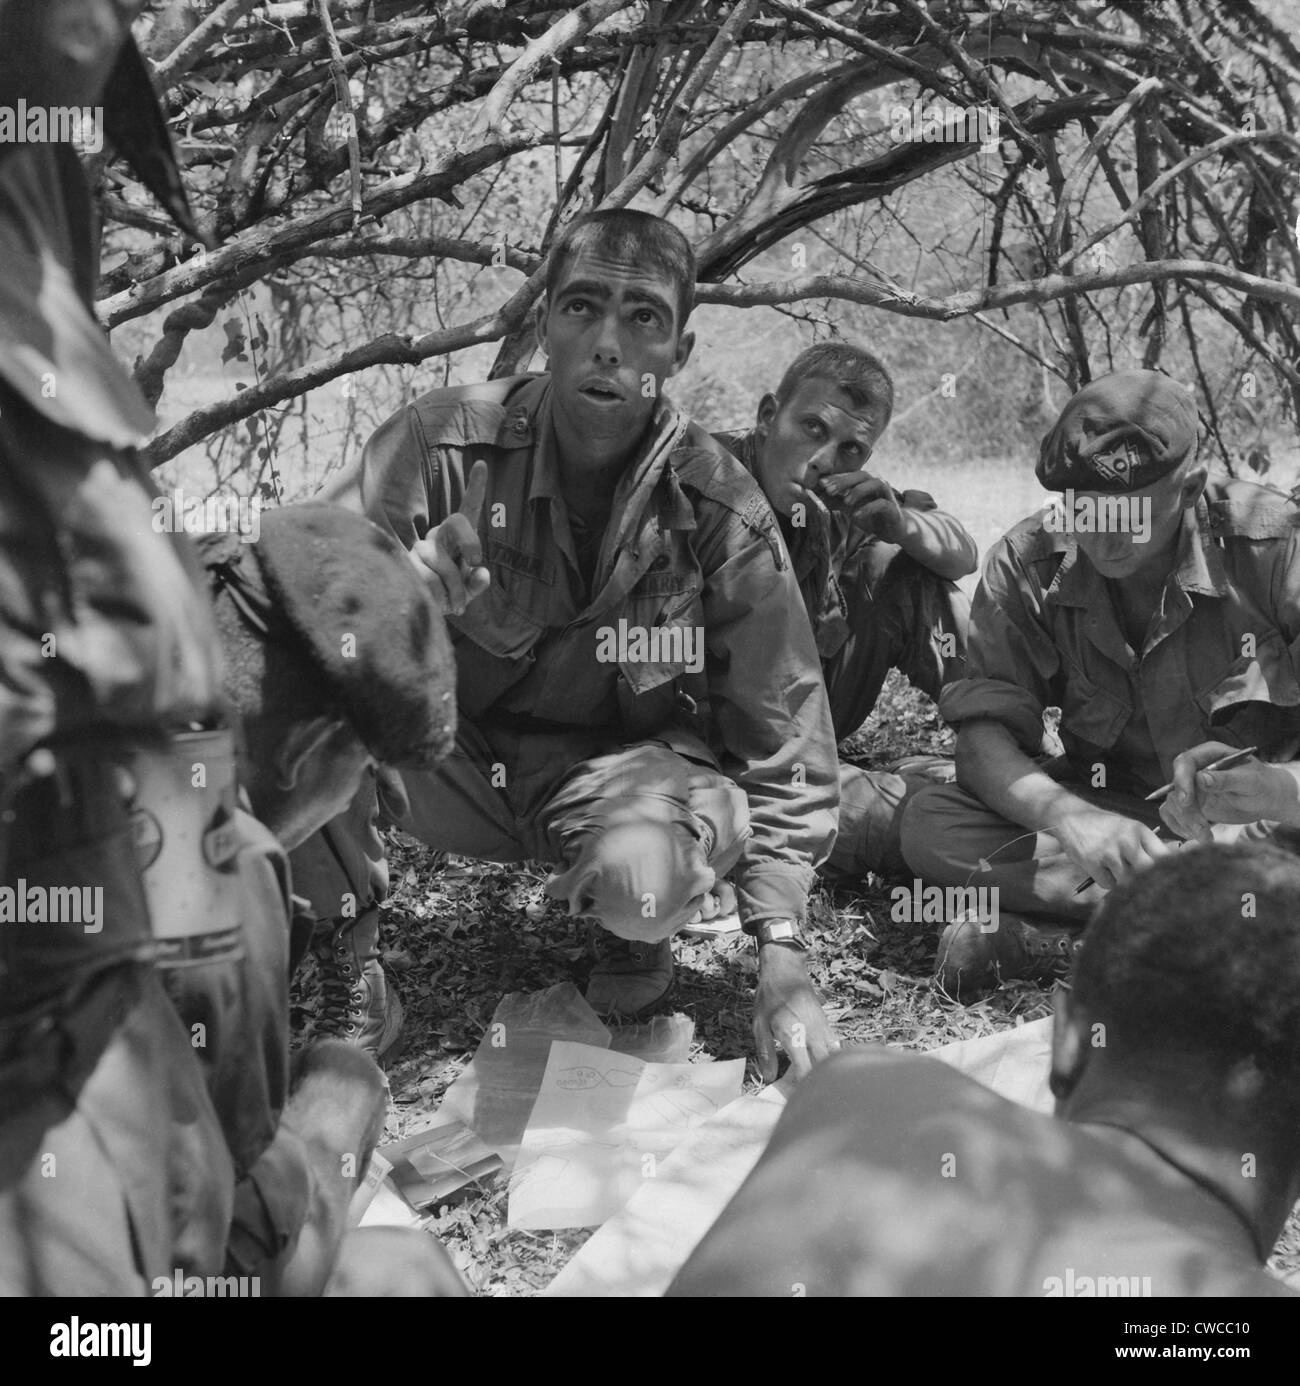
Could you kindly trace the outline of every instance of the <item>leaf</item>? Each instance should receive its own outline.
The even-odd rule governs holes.
[[[232,317],[222,322],[222,328],[226,335],[227,341],[222,353],[221,360],[223,364],[233,360],[246,361],[245,345],[246,341],[243,326],[239,319]]]

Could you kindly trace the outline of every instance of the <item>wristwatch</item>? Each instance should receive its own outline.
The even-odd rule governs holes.
[[[801,951],[807,951],[810,943],[797,920],[767,920],[757,926],[755,932],[756,945],[759,949],[768,944],[780,944]]]

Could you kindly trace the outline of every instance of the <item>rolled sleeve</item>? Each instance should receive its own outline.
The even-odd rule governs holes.
[[[1011,732],[1019,746],[1029,754],[1037,754],[1042,742],[1044,705],[1030,691],[1011,683],[994,679],[965,678],[949,685],[942,691],[938,706],[941,717],[955,729],[960,729],[963,722],[981,720],[997,721]]]

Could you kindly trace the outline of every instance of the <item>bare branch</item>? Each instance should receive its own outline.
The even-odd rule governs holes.
[[[529,44],[521,55],[505,72],[485,100],[466,138],[468,142],[500,137],[507,109],[523,87],[533,80],[541,67],[580,39],[598,24],[628,6],[628,0],[587,0]]]
[[[1093,156],[1113,139],[1134,108],[1148,96],[1163,89],[1163,82],[1153,77],[1139,82],[1107,117],[1076,161],[1065,181],[1058,198],[1057,208],[1048,237],[1047,253],[1051,263],[1058,263],[1065,224],[1070,202],[1080,186],[1085,172]]]
[[[154,468],[215,431],[348,374],[380,364],[417,364],[429,358],[497,339],[522,321],[544,281],[544,273],[539,270],[498,310],[469,323],[414,338],[398,333],[387,333],[360,346],[343,350],[284,374],[267,379],[227,399],[196,411],[154,440],[142,453],[148,466]]]
[[[153,65],[156,83],[161,90],[174,83],[194,66],[212,45],[232,26],[249,14],[258,4],[260,0],[223,0],[169,55]]]
[[[1094,245],[1106,239],[1122,226],[1135,220],[1172,183],[1188,169],[1225,148],[1256,140],[1275,137],[1273,132],[1260,130],[1254,133],[1244,132],[1223,137],[1189,155],[1150,184],[1140,197],[1130,203],[1124,215],[1103,228],[1093,233],[1078,245],[1061,256],[1057,263],[1063,270]]]
[[[181,296],[203,288],[255,264],[266,272],[278,267],[280,255],[328,238],[351,222],[347,209],[328,207],[308,213],[276,228],[258,224],[211,254],[197,256],[101,302],[100,311],[104,324],[111,328],[133,318],[140,317]],[[505,137],[494,145],[444,155],[432,171],[413,173],[388,180],[376,188],[369,202],[369,214],[377,219],[420,199],[442,196],[472,174],[505,157],[543,142],[545,137],[539,132]]]
[[[793,302],[808,298],[841,298],[905,316],[943,321],[1026,302],[1038,304],[1077,296],[1097,290],[1178,279],[1211,281],[1224,284],[1247,295],[1300,308],[1300,288],[1206,261],[1179,260],[1158,262],[1140,262],[1120,269],[1073,276],[1053,274],[1036,279],[963,291],[938,299],[903,292],[870,278],[824,275],[740,285],[698,285],[696,301],[744,308]]]
[[[1016,140],[1028,156],[1040,161],[1043,155],[1038,143],[1024,128],[999,86],[982,66],[966,53],[962,48],[928,12],[914,0],[894,0],[898,4],[919,21],[934,43],[949,56],[955,65],[967,78],[974,88],[996,103]]]
[[[360,156],[356,116],[351,97],[348,75],[330,12],[330,0],[316,0],[317,9],[330,54],[330,64],[337,107],[343,111],[350,176],[350,200],[353,230],[359,226],[363,208]]]

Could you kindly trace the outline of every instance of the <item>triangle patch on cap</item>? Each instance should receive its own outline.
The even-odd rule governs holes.
[[[1090,467],[1106,480],[1127,487],[1131,485],[1142,460],[1140,452],[1132,439],[1124,439],[1109,450],[1095,453],[1089,460]]]

